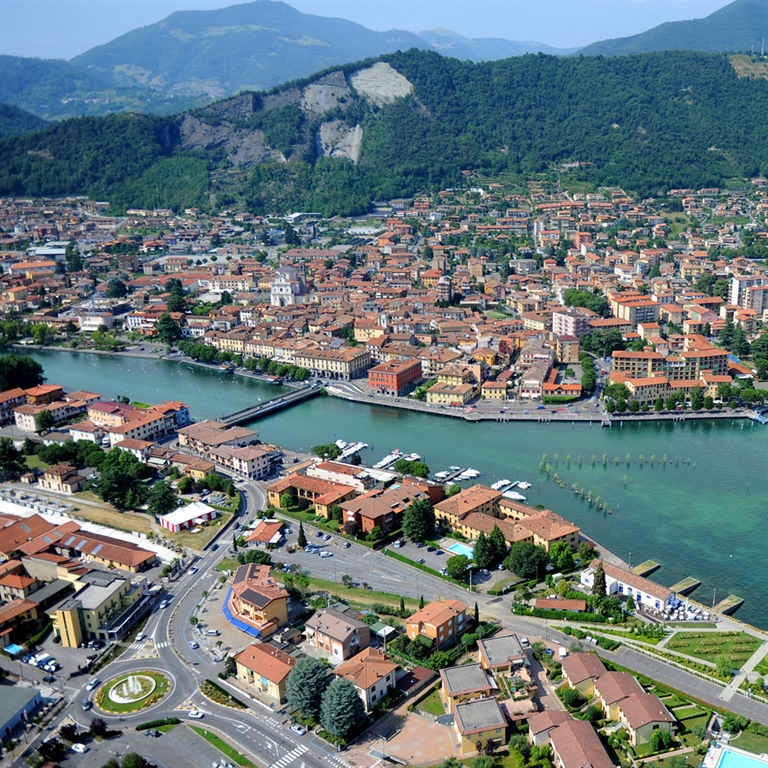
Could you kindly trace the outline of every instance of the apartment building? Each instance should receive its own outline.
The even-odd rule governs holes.
[[[406,630],[408,637],[412,640],[419,636],[428,638],[435,647],[440,648],[455,642],[466,629],[466,614],[467,606],[459,600],[444,600],[430,603],[409,617],[406,621]]]

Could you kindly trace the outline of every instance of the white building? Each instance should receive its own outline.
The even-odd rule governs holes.
[[[188,529],[212,520],[216,518],[219,514],[217,510],[200,501],[196,501],[188,505],[183,506],[165,515],[159,517],[159,521],[161,526],[174,533],[178,533],[183,529]]]

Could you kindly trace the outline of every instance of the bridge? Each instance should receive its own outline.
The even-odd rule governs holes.
[[[274,398],[220,417],[218,420],[229,426],[237,425],[257,420],[264,416],[287,408],[319,395],[323,390],[318,386],[305,386],[286,395],[282,395]]]

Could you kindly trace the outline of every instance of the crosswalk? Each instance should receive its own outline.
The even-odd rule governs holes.
[[[272,764],[269,768],[287,768],[287,766],[307,751],[307,747],[304,745],[299,745],[299,746]]]
[[[166,641],[163,642],[155,643],[155,647],[158,649],[164,648],[170,646],[170,642]]]
[[[340,758],[334,755],[326,755],[323,759],[324,761],[329,763],[336,768],[351,768],[350,764],[346,762]]]

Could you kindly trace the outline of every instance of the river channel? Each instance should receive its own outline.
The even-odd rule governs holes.
[[[421,454],[434,473],[452,466],[473,467],[482,472],[477,481],[489,485],[498,479],[523,480],[533,484],[525,493],[530,504],[542,504],[578,524],[582,530],[634,565],[650,558],[662,564],[653,578],[667,587],[690,575],[703,581],[691,597],[707,605],[734,592],[747,600],[735,617],[768,630],[768,427],[745,420],[631,423],[601,429],[599,422],[570,424],[471,422],[362,404],[326,397],[311,400],[251,424],[264,441],[306,452],[312,445],[336,440],[365,441],[372,446],[362,452],[363,463],[371,464],[395,448]],[[35,352],[30,354],[44,366],[47,381],[71,389],[87,389],[110,399],[121,394],[140,401],[180,400],[189,405],[194,420],[213,418],[279,395],[283,388],[178,362],[64,352]],[[601,499],[607,509],[600,511],[572,493],[573,483]],[[540,467],[544,453],[551,468],[549,477]],[[556,472],[564,486],[551,478]]]

